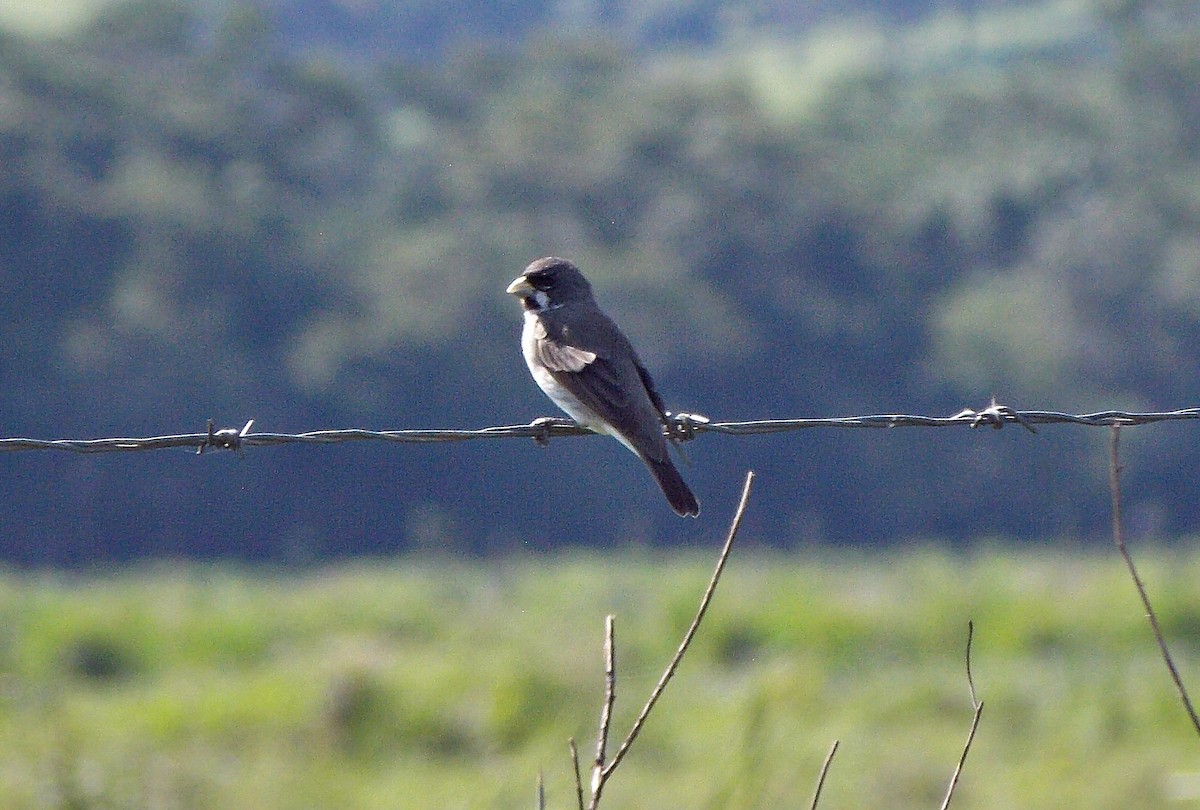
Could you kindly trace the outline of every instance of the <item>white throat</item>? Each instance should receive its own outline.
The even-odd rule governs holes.
[[[549,297],[547,293],[538,289],[534,294],[533,298],[536,303],[536,311],[541,312],[557,309],[562,304],[551,305]]]

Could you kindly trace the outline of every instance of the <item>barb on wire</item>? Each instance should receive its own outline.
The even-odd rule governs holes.
[[[230,428],[214,430],[214,421],[210,419],[207,422],[207,441],[198,447],[197,454],[203,454],[207,448],[229,449],[237,452],[241,451],[242,442],[254,424],[254,419],[249,419],[241,430]]]
[[[993,396],[988,407],[978,411],[968,408],[964,409],[954,416],[955,419],[970,419],[970,427],[975,428],[982,424],[989,424],[995,429],[1001,429],[1007,421],[1015,421],[1031,433],[1036,434],[1036,430],[1022,414],[1007,406],[999,404]]]
[[[156,450],[170,448],[193,448],[198,454],[210,449],[241,450],[246,448],[290,444],[330,444],[359,441],[378,441],[408,443],[453,442],[486,439],[529,438],[544,446],[553,438],[592,435],[592,431],[560,417],[542,417],[528,424],[487,427],[480,429],[411,429],[393,430],[333,429],[294,433],[249,432],[254,420],[248,420],[242,428],[214,428],[211,421],[204,432],[135,438],[60,439],[0,438],[0,451],[55,450],[83,453]],[[779,419],[744,421],[714,421],[695,413],[671,413],[663,432],[675,442],[688,441],[705,432],[734,436],[767,435],[817,428],[977,427],[987,424],[997,429],[1014,423],[1036,434],[1035,425],[1074,424],[1095,427],[1126,427],[1164,422],[1200,419],[1200,407],[1163,412],[1105,411],[1080,415],[1040,410],[1018,410],[993,402],[981,410],[967,408],[946,417],[899,414],[885,414],[842,417]]]

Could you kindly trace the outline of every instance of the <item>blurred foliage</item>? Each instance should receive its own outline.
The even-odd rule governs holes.
[[[690,620],[713,563],[707,554],[550,555],[464,564],[408,555],[392,563],[328,566],[287,574],[265,569],[163,565],[87,575],[4,574],[0,579],[0,647],[5,687],[0,706],[0,804],[14,808],[412,807],[528,807],[538,770],[544,772],[549,806],[570,806],[573,788],[566,739],[589,757],[603,688],[603,615],[615,613],[618,680],[611,746],[625,734]],[[963,664],[967,617],[974,618],[973,676],[986,710],[955,798],[966,808],[1159,808],[1190,797],[1194,734],[1162,664],[1126,573],[1114,556],[995,548],[962,555],[916,547],[884,554],[756,554],[737,549],[686,659],[605,794],[610,808],[661,806],[753,808],[805,806],[831,739],[842,740],[822,800],[836,807],[927,808],[942,796],[969,726],[971,710]],[[1197,671],[1200,556],[1157,549],[1137,555],[1181,671]],[[80,668],[81,648],[118,665]]]
[[[653,368],[672,405],[730,418],[930,409],[947,414],[996,394],[1014,405],[1068,409],[1187,406],[1200,395],[1200,97],[1200,22],[1187,2],[1078,2],[942,13],[908,26],[862,20],[786,35],[775,16],[690,9],[720,22],[689,47],[639,48],[620,28],[554,24],[503,42],[463,37],[436,58],[297,46],[276,6],[241,1],[201,6],[167,0],[105,4],[87,26],[53,37],[0,34],[0,410],[8,434],[194,429],[210,414],[299,429],[349,421],[412,427],[521,421],[542,405],[516,357],[517,312],[502,287],[532,257],[555,253],[576,258]],[[818,473],[804,494],[780,488],[771,503],[791,516],[770,542],[791,543],[797,530],[832,539],[1088,531],[1102,522],[1088,439],[1072,436],[1034,460],[1012,443],[963,449],[959,436],[875,445],[822,436],[805,445],[806,468],[797,471],[787,448],[700,460],[713,487],[752,463],[785,477]],[[274,485],[272,501],[221,509],[222,533],[202,540],[196,514],[174,529],[178,552],[307,556],[415,543],[397,526],[440,526],[424,543],[478,550],[509,542],[492,515],[535,544],[558,542],[580,525],[545,513],[579,516],[606,500],[618,514],[648,507],[632,488],[586,459],[555,459],[548,474],[601,490],[565,512],[551,504],[522,518],[501,506],[532,470],[512,472],[508,450],[486,449],[474,461],[407,459],[304,471],[284,459],[256,469]],[[128,484],[119,464],[79,472],[3,459],[12,478],[42,482],[9,504],[22,529],[9,545],[14,559],[74,559],[75,551],[47,551],[46,534],[69,548],[82,533],[119,557],[162,543],[172,501],[198,490],[196,513],[228,496],[218,475],[203,481],[182,470]],[[1155,486],[1146,507],[1178,528],[1198,518],[1185,471],[1197,460],[1163,432],[1132,448]],[[1033,489],[985,511],[946,474],[998,481],[1014,463],[1029,471]],[[381,489],[350,479],[362,470],[405,483],[382,514],[345,527],[336,515],[379,506]],[[159,528],[102,503],[126,485]],[[888,515],[869,492],[891,487],[906,510]],[[35,505],[72,492],[78,503],[52,517]],[[1064,482],[1052,511],[1036,500],[1045,480]],[[311,494],[314,479],[337,501],[332,510]],[[637,517],[611,530],[637,534]],[[652,519],[652,534],[679,532]]]

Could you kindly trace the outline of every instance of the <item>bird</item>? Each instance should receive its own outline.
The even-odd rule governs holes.
[[[629,340],[597,304],[590,284],[576,265],[565,259],[551,256],[534,260],[505,290],[521,300],[524,311],[522,352],[534,380],[544,393],[579,425],[617,439],[645,464],[676,514],[695,517],[699,514],[699,503],[670,459],[664,427],[669,424],[663,400]]]

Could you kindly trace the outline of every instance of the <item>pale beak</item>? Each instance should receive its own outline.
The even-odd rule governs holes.
[[[524,297],[528,297],[534,293],[535,289],[524,276],[519,276],[510,283],[505,292],[508,294]]]

